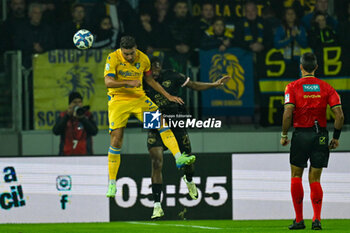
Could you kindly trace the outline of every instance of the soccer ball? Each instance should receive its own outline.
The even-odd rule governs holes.
[[[80,29],[82,30],[77,31],[73,37],[73,41],[75,45],[78,49],[87,49],[91,47],[93,43],[94,38],[92,33],[89,31],[85,29]]]

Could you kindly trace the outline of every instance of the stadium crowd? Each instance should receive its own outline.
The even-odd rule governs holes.
[[[284,57],[289,62],[300,55],[300,48],[305,48],[309,46],[316,50],[324,46],[339,45],[349,47],[350,29],[350,1],[330,1],[326,0],[306,1],[233,1],[158,0],[107,0],[103,1],[83,0],[78,1],[66,0],[62,1],[18,0],[10,0],[7,18],[1,25],[1,52],[9,50],[21,50],[26,54],[40,53],[54,49],[73,49],[72,37],[77,30],[84,28],[92,31],[95,36],[94,48],[118,48],[121,36],[127,34],[135,36],[140,50],[149,54],[156,50],[172,51],[191,61],[195,65],[199,65],[196,53],[199,49],[209,49],[218,48],[221,52],[230,47],[240,47],[258,53],[273,47],[285,50]],[[220,12],[220,5],[241,5],[241,17],[232,13],[228,16]],[[190,8],[200,2],[201,15],[195,16]],[[311,9],[305,2],[316,3]],[[25,64],[29,66],[30,62]]]

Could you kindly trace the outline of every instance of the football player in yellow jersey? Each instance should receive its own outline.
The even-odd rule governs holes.
[[[155,81],[152,77],[150,69],[150,61],[147,56],[136,48],[136,43],[134,38],[130,36],[123,36],[121,40],[119,49],[109,54],[106,61],[104,74],[105,84],[108,89],[108,106],[109,130],[111,137],[111,142],[108,153],[109,186],[106,197],[115,197],[116,193],[116,179],[120,164],[120,153],[122,144],[124,129],[131,114],[135,115],[140,121],[143,121],[143,112],[148,111],[154,111],[158,110],[158,106],[153,103],[146,95],[142,87],[143,77],[147,84],[171,101],[183,104],[182,98],[172,96],[164,90],[160,84]],[[159,130],[164,145],[168,147],[176,159],[176,167],[181,168],[187,165],[193,164],[195,160],[195,156],[190,156],[184,153],[181,154],[178,144],[174,135],[170,129],[162,124]]]

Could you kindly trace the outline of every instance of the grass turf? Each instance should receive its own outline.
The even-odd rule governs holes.
[[[197,221],[158,221],[140,222],[142,221],[126,222],[96,223],[69,223],[47,224],[0,224],[0,232],[3,233],[69,233],[77,233],[84,232],[88,233],[101,232],[106,233],[110,232],[127,233],[175,233],[179,232],[184,233],[227,233],[239,232],[250,233],[280,233],[289,232],[287,226],[293,221],[289,220],[251,220],[247,221],[231,220],[199,220]],[[345,219],[329,220],[322,220],[322,227],[327,232],[341,233],[344,232],[350,232],[350,219]],[[297,231],[298,232],[311,232],[311,220],[305,220],[306,229]]]

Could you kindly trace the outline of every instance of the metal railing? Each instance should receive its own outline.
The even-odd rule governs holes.
[[[5,71],[3,75],[5,82],[8,81],[3,88],[6,88],[6,94],[1,95],[3,108],[1,113],[3,122],[0,128],[1,131],[16,131],[18,132],[22,130],[22,55],[20,51],[9,51],[4,54]]]
[[[5,20],[7,17],[7,0],[3,0],[1,1],[2,3],[2,10],[1,8],[2,12],[2,21],[6,21]]]

